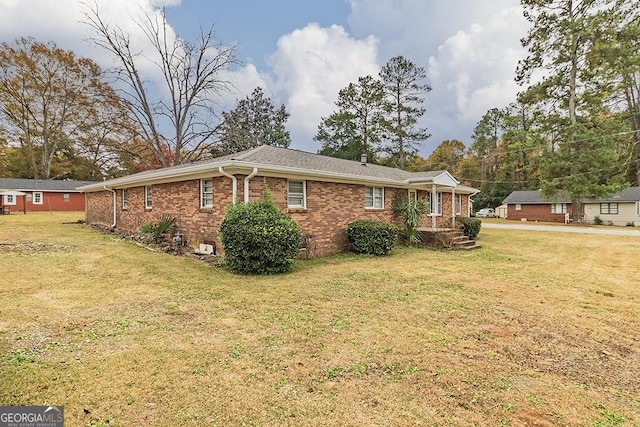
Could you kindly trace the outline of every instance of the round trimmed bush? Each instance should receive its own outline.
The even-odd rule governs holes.
[[[481,220],[474,218],[460,217],[456,217],[456,221],[462,226],[462,233],[470,239],[475,240],[480,231],[481,227]]]
[[[234,271],[245,274],[274,274],[288,271],[292,268],[301,243],[301,231],[298,224],[279,210],[269,199],[264,201],[236,205],[229,208],[220,228],[221,240],[224,246],[226,264]]]
[[[348,228],[347,233],[349,241],[356,252],[377,255],[386,255],[394,246],[396,242],[398,234],[398,227],[393,224],[384,221],[374,220],[358,220],[348,224]]]

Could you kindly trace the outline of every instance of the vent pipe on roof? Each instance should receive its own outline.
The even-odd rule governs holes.
[[[361,156],[361,161],[362,165],[365,165],[366,167],[367,161],[367,155],[366,153],[362,153]]]

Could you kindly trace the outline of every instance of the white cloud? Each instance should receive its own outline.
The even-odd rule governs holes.
[[[74,51],[77,55],[91,58],[103,66],[111,65],[107,55],[93,44],[86,41],[94,35],[86,23],[87,19],[83,13],[89,12],[94,4],[93,0],[0,0],[0,38],[9,42],[21,36],[31,36],[42,42],[53,41],[61,48]],[[167,0],[163,1],[153,0],[103,0],[98,2],[101,15],[105,22],[117,25],[131,33],[133,43],[142,43],[145,39],[134,19],[146,13],[152,15],[157,12],[157,5],[161,3],[167,4],[180,3],[176,0]]]
[[[379,38],[379,60],[382,64],[394,55],[403,55],[428,71],[428,81],[433,89],[426,97],[425,106],[427,110],[422,125],[427,126],[433,135],[425,144],[422,151],[426,155],[445,139],[458,139],[468,144],[475,124],[489,108],[502,106],[514,100],[518,87],[513,80],[518,59],[522,58],[525,54],[518,41],[524,36],[528,25],[522,14],[519,0],[492,0],[490,7],[484,2],[473,0],[431,0],[427,2],[411,0],[348,0],[352,9],[348,22],[353,33],[357,38],[367,34],[376,34]]]
[[[526,55],[518,42],[529,26],[522,16],[518,0],[491,0],[491,7],[479,0],[429,0],[346,0],[351,7],[348,29],[338,26],[321,27],[316,24],[310,24],[281,36],[275,52],[269,57],[268,69],[257,69],[251,63],[227,75],[238,90],[221,98],[221,108],[232,108],[237,100],[249,94],[257,86],[262,86],[276,104],[285,103],[291,115],[288,123],[294,146],[313,151],[318,148],[312,140],[322,117],[333,112],[338,91],[361,76],[377,74],[381,66],[392,56],[403,55],[428,71],[428,81],[434,89],[426,97],[425,105],[427,112],[421,125],[426,126],[433,135],[424,146],[422,154],[427,154],[444,139],[459,139],[468,144],[474,125],[489,108],[504,105],[513,100],[518,89],[513,80],[517,60]],[[32,36],[41,41],[54,40],[59,47],[74,51],[79,56],[90,57],[106,68],[113,64],[111,55],[87,41],[92,35],[83,12],[94,0],[0,0],[0,40],[10,42],[19,36]],[[146,51],[148,44],[134,20],[141,15],[156,13],[159,5],[174,6],[180,4],[181,0],[100,0],[101,13],[106,22],[113,23],[130,32],[133,45]],[[147,61],[143,67],[147,78],[158,78],[158,71]]]
[[[429,77],[434,87],[432,101],[441,105],[454,102],[447,111],[448,117],[439,117],[440,120],[448,121],[453,129],[465,129],[466,135],[456,136],[467,143],[473,127],[486,111],[494,106],[500,108],[515,100],[516,95],[520,88],[514,81],[514,74],[517,63],[526,53],[515,41],[520,39],[526,24],[519,7],[514,7],[501,10],[481,24],[475,23],[465,30],[459,31],[439,46],[437,54],[429,58]]]
[[[340,90],[361,76],[378,74],[379,68],[376,62],[377,40],[373,35],[360,40],[350,36],[343,27],[335,25],[323,28],[313,23],[283,36],[278,41],[277,50],[269,59],[273,74],[275,87],[284,100],[291,115],[289,125],[292,135],[293,144],[305,149],[314,151],[318,148],[312,140],[322,116],[328,116],[334,109],[334,103]]]

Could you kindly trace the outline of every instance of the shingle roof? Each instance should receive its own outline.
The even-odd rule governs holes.
[[[394,168],[348,160],[315,154],[297,150],[264,145],[230,156],[235,160],[240,160],[274,166],[331,172],[369,177],[403,180],[414,177],[432,178],[446,171],[434,171],[414,173]]]
[[[503,202],[503,204],[540,204],[563,203],[571,203],[571,200],[562,197],[552,200],[545,200],[539,190],[533,190],[529,191],[513,191]],[[619,192],[607,197],[600,199],[586,200],[592,202],[614,202],[618,201],[633,202],[640,201],[640,187],[630,187]]]
[[[414,177],[432,178],[446,171],[410,172],[399,169],[367,163],[365,166],[361,162],[331,157],[292,149],[263,145],[257,147],[239,152],[215,158],[164,168],[165,171],[185,169],[195,165],[209,165],[213,166],[231,161],[241,161],[260,165],[304,169],[312,171],[321,171],[370,177],[403,180]],[[158,170],[149,170],[134,175],[143,176],[147,174],[153,174]]]
[[[24,191],[38,191],[61,192],[79,192],[75,188],[85,185],[96,183],[91,181],[58,180],[40,180],[32,179],[10,178],[0,178],[0,189]]]
[[[640,187],[629,187],[625,189],[608,197],[596,200],[602,202],[616,202],[620,201],[631,202],[635,202],[640,201]]]
[[[263,145],[258,147],[232,154],[212,159],[189,163],[161,169],[148,171],[105,182],[106,185],[121,185],[134,182],[139,183],[147,179],[153,179],[184,175],[206,170],[217,170],[219,166],[255,167],[275,171],[285,171],[289,173],[306,174],[310,176],[328,176],[362,180],[379,180],[406,184],[410,181],[429,181],[442,176],[449,175],[447,171],[410,172],[394,168],[325,156],[292,149]]]

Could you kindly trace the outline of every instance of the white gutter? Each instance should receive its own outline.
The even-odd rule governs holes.
[[[394,186],[403,185],[422,185],[437,184],[452,188],[452,184],[437,182],[438,179],[448,175],[453,183],[459,183],[455,178],[445,171],[433,177],[385,178],[365,175],[319,170],[307,169],[299,167],[282,166],[235,160],[231,159],[215,163],[202,163],[144,172],[124,177],[109,180],[107,184],[111,187],[146,185],[155,181],[172,180],[176,178],[185,179],[210,172],[212,168],[245,168],[250,169],[259,168],[262,174],[268,173],[289,174],[308,177],[306,179],[320,178],[328,179],[340,182],[351,181],[362,183]],[[89,184],[85,186],[78,187],[81,192],[102,190],[102,185]],[[220,172],[229,178],[231,175]]]
[[[247,176],[244,181],[244,202],[245,204],[249,203],[249,183],[250,179],[254,177],[257,173],[259,168],[255,167],[254,167],[250,175]]]
[[[116,209],[117,205],[117,195],[116,191],[107,187],[107,185],[103,185],[104,189],[113,193],[113,222],[111,226],[111,228],[115,228],[116,227],[117,219],[117,213]]]
[[[232,179],[232,204],[234,205],[236,204],[237,194],[237,179],[234,175],[228,174],[228,173],[224,171],[223,166],[219,166],[218,171],[223,175]]]

